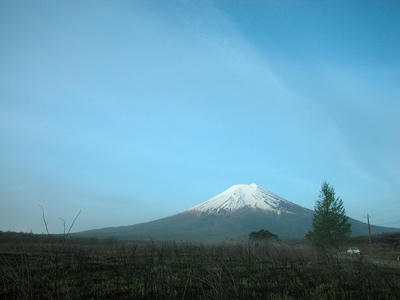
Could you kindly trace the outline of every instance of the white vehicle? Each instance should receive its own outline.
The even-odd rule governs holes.
[[[361,254],[360,250],[356,247],[350,247],[347,251],[346,253],[350,255],[359,255]]]

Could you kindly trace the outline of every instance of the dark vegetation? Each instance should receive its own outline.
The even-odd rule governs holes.
[[[266,230],[263,229],[256,232],[251,232],[249,235],[249,239],[255,241],[264,241],[273,240],[277,241],[278,240],[278,236],[274,234],[267,230]]]
[[[168,242],[123,242],[111,239],[104,240],[70,238],[66,240],[63,236],[55,236],[0,232],[0,298],[5,299],[193,299],[381,299],[400,299],[400,268],[372,264],[362,259],[351,259],[341,260],[336,256],[328,257],[316,252],[304,241],[288,242],[196,244]]]
[[[370,246],[368,236],[364,236],[352,237],[346,244],[346,246],[354,246],[358,247],[361,251],[363,253],[374,258],[383,259],[390,261],[397,261],[397,259],[400,255],[400,233],[383,233],[385,234],[373,235],[371,237],[372,243]]]

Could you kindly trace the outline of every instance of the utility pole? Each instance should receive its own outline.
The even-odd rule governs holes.
[[[368,227],[369,243],[369,249],[371,252],[371,246],[372,242],[371,237],[370,222],[369,217],[370,217],[368,213],[367,212],[367,217],[366,215]]]

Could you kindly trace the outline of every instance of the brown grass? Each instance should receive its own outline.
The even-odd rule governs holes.
[[[359,260],[341,260],[336,257],[330,258],[320,255],[304,243],[290,245],[286,243],[241,243],[197,244],[166,242],[120,242],[113,240],[71,239],[66,243],[60,243],[56,237],[10,234],[7,238],[3,232],[0,236],[0,297],[4,299],[108,299],[112,298],[129,299],[342,299],[395,299],[400,297],[400,269],[394,268],[382,267]]]

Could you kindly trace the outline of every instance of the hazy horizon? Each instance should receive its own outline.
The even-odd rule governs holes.
[[[62,218],[70,222],[76,213],[82,210],[73,231],[104,227],[136,224],[175,214],[207,200],[235,184],[255,183],[288,200],[309,209],[313,208],[323,181],[328,181],[343,200],[347,215],[362,222],[368,212],[372,224],[400,228],[400,156],[400,83],[400,3],[396,1],[340,1],[315,3],[304,1],[176,1],[88,1],[82,2],[58,1],[0,1],[0,170],[0,230],[44,232],[40,206],[44,206],[51,233],[63,232]]]

